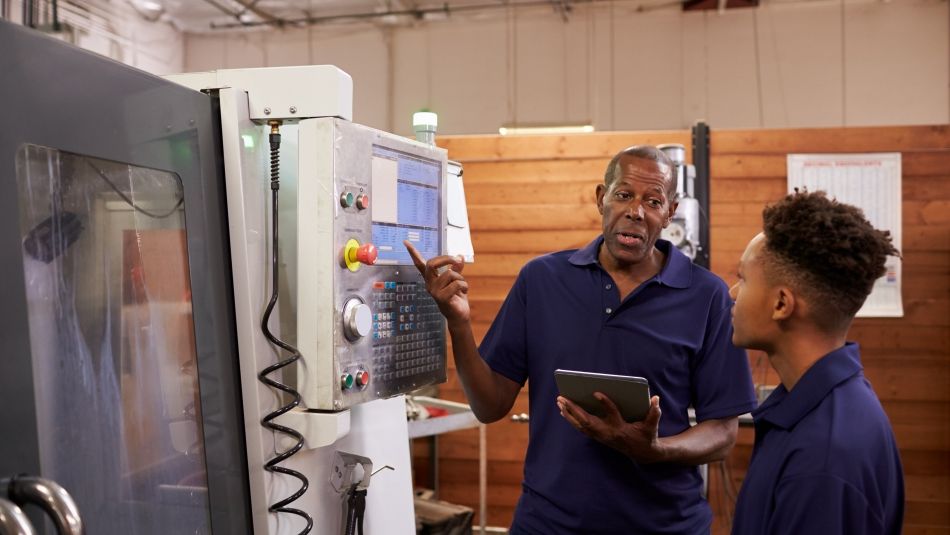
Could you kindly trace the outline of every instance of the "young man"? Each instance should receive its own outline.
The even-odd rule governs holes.
[[[853,319],[878,278],[884,274],[887,255],[898,255],[887,232],[875,231],[858,208],[828,199],[823,192],[792,194],[763,211],[764,230],[750,242],[739,263],[739,280],[730,292],[736,302],[733,312],[734,344],[766,352],[782,383],[753,414],[756,434],[752,460],[737,501],[733,534],[900,534],[904,503],[903,477],[896,443],[888,420],[861,368],[858,345],[844,341]]]
[[[724,457],[736,440],[737,416],[755,407],[746,354],[731,344],[730,307],[727,285],[658,237],[676,211],[674,170],[668,158],[654,147],[638,146],[621,151],[608,165],[603,184],[597,185],[595,201],[602,216],[603,234],[583,248],[538,257],[525,265],[479,348],[471,332],[467,288],[458,259],[440,257],[424,261],[408,243],[409,250],[448,323],[457,370],[470,405],[481,422],[492,422],[506,416],[523,384],[530,382],[530,427],[522,494],[515,513],[511,534],[616,534],[645,533],[708,534],[712,514],[704,499],[697,465]],[[644,422],[627,424],[607,399],[608,417],[595,418],[558,394],[553,372],[559,368],[647,377],[654,396],[652,409]],[[694,406],[699,423],[690,428],[687,407]]]

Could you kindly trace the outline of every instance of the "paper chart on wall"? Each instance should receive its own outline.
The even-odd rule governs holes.
[[[900,251],[902,247],[902,174],[900,153],[869,153],[865,154],[788,154],[787,161],[788,191],[803,187],[810,191],[822,190],[839,201],[860,207],[875,228],[890,231],[895,247]],[[857,317],[903,317],[903,311],[901,290],[902,272],[901,259],[893,256],[887,258],[885,275],[877,280],[863,307],[857,313]]]

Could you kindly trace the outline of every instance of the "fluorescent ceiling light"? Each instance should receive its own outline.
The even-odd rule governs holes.
[[[561,124],[539,125],[529,125],[522,124],[518,125],[507,125],[499,128],[499,134],[504,135],[541,135],[572,134],[591,133],[595,131],[594,125],[588,124]]]
[[[143,0],[140,5],[144,9],[150,11],[160,11],[164,10],[164,6],[158,2],[153,0]]]

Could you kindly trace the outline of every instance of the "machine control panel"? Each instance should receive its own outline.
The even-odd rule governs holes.
[[[446,152],[442,149],[338,119],[326,118],[299,122],[300,161],[297,208],[298,212],[297,337],[304,363],[298,368],[298,388],[308,409],[341,410],[365,401],[392,396],[446,380],[446,345],[444,320],[402,243],[408,239],[427,259],[444,252],[446,229]]]

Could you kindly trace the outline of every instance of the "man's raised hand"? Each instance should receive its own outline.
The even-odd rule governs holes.
[[[456,323],[466,323],[470,321],[470,309],[467,296],[468,290],[468,284],[461,273],[464,268],[464,262],[461,257],[445,256],[438,256],[426,261],[415,247],[408,241],[403,241],[405,246],[415,266],[425,281],[427,290],[434,299],[451,326]]]

